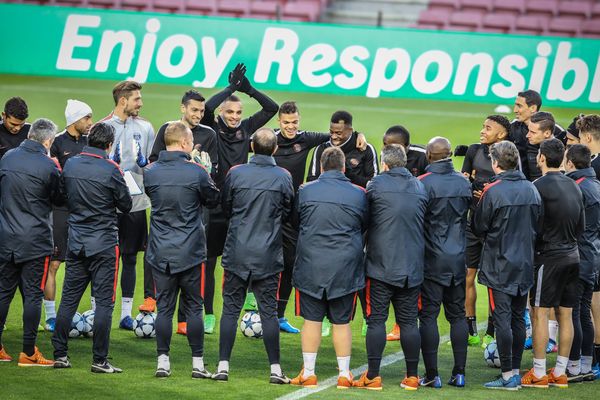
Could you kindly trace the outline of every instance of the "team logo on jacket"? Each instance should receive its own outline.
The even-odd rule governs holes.
[[[357,167],[359,164],[359,160],[355,159],[356,158],[352,158],[350,159],[349,160],[349,164],[353,167]]]
[[[293,151],[296,153],[297,153],[301,152],[302,148],[300,144],[294,144],[292,147]]]
[[[135,140],[137,141],[140,142],[142,137],[141,138],[141,134],[136,132],[136,133],[133,134],[134,141]]]
[[[243,138],[243,132],[241,130],[237,130],[235,133],[236,139],[238,140],[242,140]]]

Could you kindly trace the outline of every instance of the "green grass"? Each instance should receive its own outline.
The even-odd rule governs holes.
[[[110,352],[116,365],[125,369],[124,375],[99,376],[90,374],[91,339],[75,339],[70,342],[70,355],[74,369],[62,371],[17,368],[15,363],[0,364],[0,399],[49,398],[59,397],[82,399],[124,398],[163,399],[169,398],[270,399],[297,390],[292,387],[275,387],[267,384],[269,368],[262,341],[246,339],[239,332],[231,363],[230,383],[226,384],[191,380],[191,356],[186,337],[173,335],[171,358],[173,375],[164,381],[152,378],[156,364],[155,341],[138,339],[130,332],[119,330],[120,294],[118,289],[112,331]],[[330,114],[337,109],[346,109],[354,115],[354,125],[379,149],[382,135],[386,128],[395,124],[404,124],[413,134],[412,143],[426,143],[430,137],[438,135],[449,137],[454,144],[469,144],[478,140],[478,132],[485,116],[492,113],[495,105],[415,100],[370,99],[353,97],[281,92],[269,92],[277,102],[296,100],[301,110],[303,129],[328,131]],[[74,98],[87,102],[93,108],[96,121],[112,111],[111,87],[115,82],[0,75],[0,101],[17,94],[29,103],[30,120],[40,117],[50,118],[60,126],[64,126],[64,109],[67,99]],[[446,387],[440,391],[420,390],[409,396],[459,399],[467,397],[473,399],[503,398],[524,399],[534,395],[538,398],[563,398],[566,394],[580,399],[595,398],[594,389],[597,385],[581,385],[566,392],[557,390],[539,391],[526,390],[510,394],[485,391],[480,384],[496,376],[498,370],[488,368],[484,363],[481,348],[470,348],[467,372],[468,388],[464,390]],[[156,130],[165,121],[179,118],[179,100],[186,87],[148,84],[143,89],[144,107],[141,114],[151,121]],[[382,370],[385,388],[381,393],[343,391],[343,398],[395,398],[406,394],[397,386],[406,369],[401,361]],[[12,304],[7,323],[8,330],[3,334],[3,344],[14,358],[21,349],[21,302],[18,294]],[[297,374],[302,362],[299,335],[281,335],[282,367],[289,376]],[[323,340],[317,363],[318,377],[323,380],[338,373],[331,338]],[[362,319],[359,312],[353,326],[354,334],[352,368],[366,363],[364,340],[360,335]],[[218,324],[217,333],[205,337],[205,359],[209,370],[214,370],[218,352]],[[440,348],[440,374],[447,381],[452,361],[450,346],[443,344]],[[593,110],[547,109],[553,112],[560,123],[566,125],[576,113]],[[39,333],[38,344],[44,354],[51,358],[52,350],[49,333]],[[478,320],[483,322],[487,315],[487,297],[482,289],[478,306]],[[138,283],[134,307],[142,302],[141,253],[138,258]],[[311,396],[317,398],[339,398],[341,394],[332,388]],[[293,324],[300,328],[302,321],[294,316],[291,302],[287,315]],[[220,316],[221,304],[220,288],[218,284],[215,299],[216,315]],[[89,292],[84,295],[79,311],[90,309]],[[440,334],[448,334],[448,323],[440,316]],[[386,347],[386,355],[400,350],[397,341]],[[531,366],[531,352],[526,352],[522,368]],[[246,114],[257,109],[252,100],[246,102]],[[61,266],[58,281],[58,301],[64,270]],[[221,282],[222,269],[218,267],[216,281]],[[215,90],[201,90],[207,98]],[[268,126],[276,127],[274,119]]]

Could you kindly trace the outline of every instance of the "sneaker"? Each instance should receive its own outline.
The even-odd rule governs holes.
[[[228,371],[224,370],[220,371],[219,371],[211,375],[210,379],[220,382],[227,382],[228,380]]]
[[[352,382],[353,387],[362,389],[378,391],[382,391],[382,381],[380,376],[377,376],[372,379],[368,379],[367,374],[368,371],[365,371],[360,377],[359,379]]]
[[[56,369],[62,369],[71,368],[72,366],[70,362],[70,359],[66,356],[62,357],[59,357],[54,360],[54,365],[52,366]]]
[[[156,301],[154,298],[150,297],[146,297],[143,304],[141,304],[138,308],[138,310],[142,312],[146,312],[150,313],[155,312],[156,306]]]
[[[215,327],[216,323],[216,319],[214,314],[206,314],[204,317],[204,333],[207,334],[213,334],[214,332]],[[186,330],[187,332],[187,328],[186,326]]]
[[[348,378],[344,376],[338,376],[337,385],[337,389],[340,389],[345,390],[353,387],[353,377],[351,373],[350,374],[350,378]]]
[[[321,336],[324,337],[329,337],[331,333],[331,325],[330,321],[326,318],[322,321],[322,331]]]
[[[549,387],[548,376],[549,375],[545,375],[539,378],[535,376],[533,367],[521,378],[521,386],[524,387],[546,389]]]
[[[489,344],[495,340],[493,336],[486,334],[481,341],[481,345],[482,349],[485,349],[488,345]]]
[[[279,323],[280,331],[282,331],[286,333],[295,334],[301,333],[300,332],[300,330],[291,325],[285,317],[281,317],[283,318],[279,318]]]
[[[398,324],[394,324],[394,326],[391,331],[387,334],[386,339],[388,341],[399,341],[400,339],[400,328]]]
[[[187,323],[185,322],[179,322],[177,326],[177,329],[176,334],[185,335],[183,336],[187,335]]]
[[[546,352],[547,354],[552,353],[554,353],[558,351],[558,349],[557,345],[555,341],[551,339],[550,338],[546,348]]]
[[[592,371],[585,373],[581,373],[580,375],[582,378],[582,382],[592,382],[596,379],[595,378],[593,371]]]
[[[566,374],[568,383],[582,383],[583,381],[583,376],[580,372],[580,374],[572,374],[567,370]]]
[[[133,322],[134,322],[131,316],[126,316],[120,320],[119,327],[121,329],[133,331]]]
[[[192,373],[192,378],[195,379],[210,379],[212,378],[212,374],[205,369],[203,370],[198,369],[200,368],[193,368]]]
[[[258,309],[256,299],[254,293],[250,292],[248,292],[246,296],[246,297],[243,308],[244,311],[258,311]]]
[[[162,354],[158,356],[157,361],[157,368],[155,373],[155,377],[160,378],[166,378],[170,376],[171,374],[170,365],[170,361],[169,356],[165,354]]]
[[[171,375],[171,371],[172,370],[159,367],[156,371],[155,373],[155,377],[160,378],[167,378]]]
[[[55,330],[55,328],[56,318],[48,318],[45,322],[45,330],[49,332],[54,332]]]
[[[53,367],[55,361],[45,359],[42,354],[36,346],[32,356],[27,356],[25,353],[21,352],[19,356],[18,363],[18,367]]]
[[[285,384],[290,384],[290,379],[282,373],[281,375],[273,373],[271,373],[270,376],[269,383],[272,384],[278,384],[276,385]]]
[[[524,344],[524,348],[525,350],[529,350],[533,348],[533,341],[532,337],[527,337]]]
[[[508,380],[506,380],[501,377],[495,380],[485,383],[483,387],[490,389],[495,389],[513,391],[518,391],[519,389],[517,381],[515,375]]]
[[[465,386],[465,375],[463,374],[455,374],[457,375],[452,375],[449,381],[448,380],[448,385],[459,387],[461,388]]]
[[[13,360],[11,356],[7,353],[3,347],[1,348],[0,349],[0,362],[10,362]]]
[[[568,379],[566,374],[563,374],[559,376],[555,376],[554,373],[554,368],[553,368],[549,371],[548,376],[548,385],[553,387],[562,388],[568,388]]]
[[[592,368],[592,373],[594,374],[594,378],[597,380],[600,379],[600,363],[596,363]]]
[[[421,378],[419,381],[419,386],[428,387],[438,389],[442,388],[442,382],[440,376],[435,376],[434,378],[430,380],[426,377]]]
[[[304,387],[311,388],[317,387],[317,376],[315,375],[310,375],[309,377],[305,378],[303,376],[304,372],[304,368],[303,368],[297,377],[290,380],[290,384],[296,386],[300,386]]]
[[[469,335],[468,338],[468,346],[478,346],[481,344],[481,340],[478,334],[474,334],[476,335]]]
[[[514,376],[517,382],[518,388],[521,389],[522,387],[522,376],[519,374],[515,375]]]
[[[410,377],[405,377],[402,381],[400,385],[400,386],[406,390],[414,391],[418,389],[419,383],[419,378],[416,376],[412,376]]]
[[[92,363],[91,370],[91,372],[96,373],[121,373],[124,371],[123,370],[112,365],[106,360],[105,360],[101,362],[96,362]]]

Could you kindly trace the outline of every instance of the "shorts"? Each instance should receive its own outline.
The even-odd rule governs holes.
[[[142,210],[124,214],[119,212],[118,217],[119,241],[120,254],[131,254],[146,250],[148,234],[148,227],[146,210]]]
[[[223,253],[224,245],[226,240],[228,228],[228,220],[224,214],[220,205],[215,208],[208,211],[208,219],[206,222],[205,227],[207,242],[207,257],[211,258],[221,256]]]
[[[547,308],[562,307],[573,308],[578,300],[579,286],[579,264],[575,264],[557,265],[551,262],[546,262],[543,264],[535,267],[534,276],[534,284],[530,293],[530,300],[531,306]]]
[[[471,222],[468,222],[466,228],[465,234],[466,238],[465,258],[466,266],[469,268],[478,269],[481,258],[481,254],[483,249],[483,240],[478,237],[472,232],[471,227]]]
[[[68,245],[68,219],[69,213],[67,208],[53,208],[53,235],[54,249],[51,257],[51,261],[58,261],[65,262]]]
[[[351,293],[335,299],[326,299],[325,296],[321,299],[316,298],[306,294],[302,294],[296,288],[296,315],[301,316],[306,320],[320,322],[326,317],[333,324],[339,325],[348,324],[352,319],[356,305],[357,292]]]

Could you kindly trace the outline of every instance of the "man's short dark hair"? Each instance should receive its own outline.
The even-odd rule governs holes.
[[[200,102],[205,102],[205,98],[196,90],[192,89],[187,91],[183,95],[181,103],[185,106],[187,106],[191,100],[199,101]]]
[[[501,115],[490,115],[485,118],[492,121],[493,121],[500,125],[505,129],[507,135],[507,137],[510,132],[510,121],[505,116]]]
[[[273,130],[269,128],[261,128],[255,132],[252,138],[253,148],[255,154],[266,155],[271,156],[274,152],[277,145],[277,138]]]
[[[540,111],[542,104],[542,99],[540,95],[537,91],[529,89],[518,93],[517,96],[520,97],[524,98],[526,103],[528,107],[535,105],[536,107],[536,111]]]
[[[567,161],[571,161],[576,169],[583,169],[591,167],[591,153],[590,149],[586,146],[581,144],[575,144],[570,146],[566,153],[566,157]]]
[[[88,136],[88,146],[96,148],[103,150],[107,150],[114,141],[115,131],[114,127],[105,123],[100,122],[96,124],[92,127]]]
[[[280,105],[279,111],[279,115],[284,114],[290,114],[299,113],[299,110],[296,103],[293,101],[286,101]]]
[[[346,111],[340,110],[335,112],[334,112],[331,118],[330,122],[333,123],[341,123],[343,122],[346,126],[351,127],[352,127],[353,118],[351,114]]]
[[[10,116],[20,120],[25,120],[29,116],[28,111],[28,107],[25,101],[20,97],[13,97],[8,99],[4,107],[4,112],[8,118]]]
[[[116,84],[113,89],[112,94],[113,92],[113,98],[116,105],[121,97],[125,97],[127,99],[130,97],[133,91],[142,90],[142,85],[136,81],[130,80],[125,80],[127,81],[122,81]]]
[[[590,114],[582,117],[577,121],[576,126],[580,133],[589,133],[594,141],[600,141],[600,115],[596,114]]]
[[[384,141],[389,144],[390,141],[385,140],[386,137],[393,138],[391,143],[401,144],[404,146],[408,146],[410,143],[410,134],[408,130],[404,127],[400,125],[395,125],[389,128],[388,128],[384,135]]]
[[[405,167],[407,162],[406,152],[402,146],[397,144],[393,144],[384,146],[381,152],[381,161],[386,164],[389,169],[400,167]]]
[[[228,102],[241,102],[241,100],[238,96],[231,94],[233,95],[228,96],[223,102],[223,103]]]
[[[552,168],[559,168],[564,158],[565,148],[563,144],[559,139],[555,138],[551,138],[543,141],[540,145],[540,154],[545,156],[546,162],[547,167]]]
[[[512,170],[516,169],[519,162],[519,154],[518,150],[515,145],[511,141],[503,140],[492,145],[490,149],[490,154],[492,161],[496,161],[498,164],[498,168],[504,171]]]
[[[536,112],[531,115],[530,122],[538,124],[541,131],[549,131],[553,133],[555,125],[555,120],[552,114],[548,112]]]
[[[342,150],[337,147],[333,146],[324,150],[321,156],[320,163],[321,167],[324,172],[332,170],[343,171],[345,166],[345,156]]]

